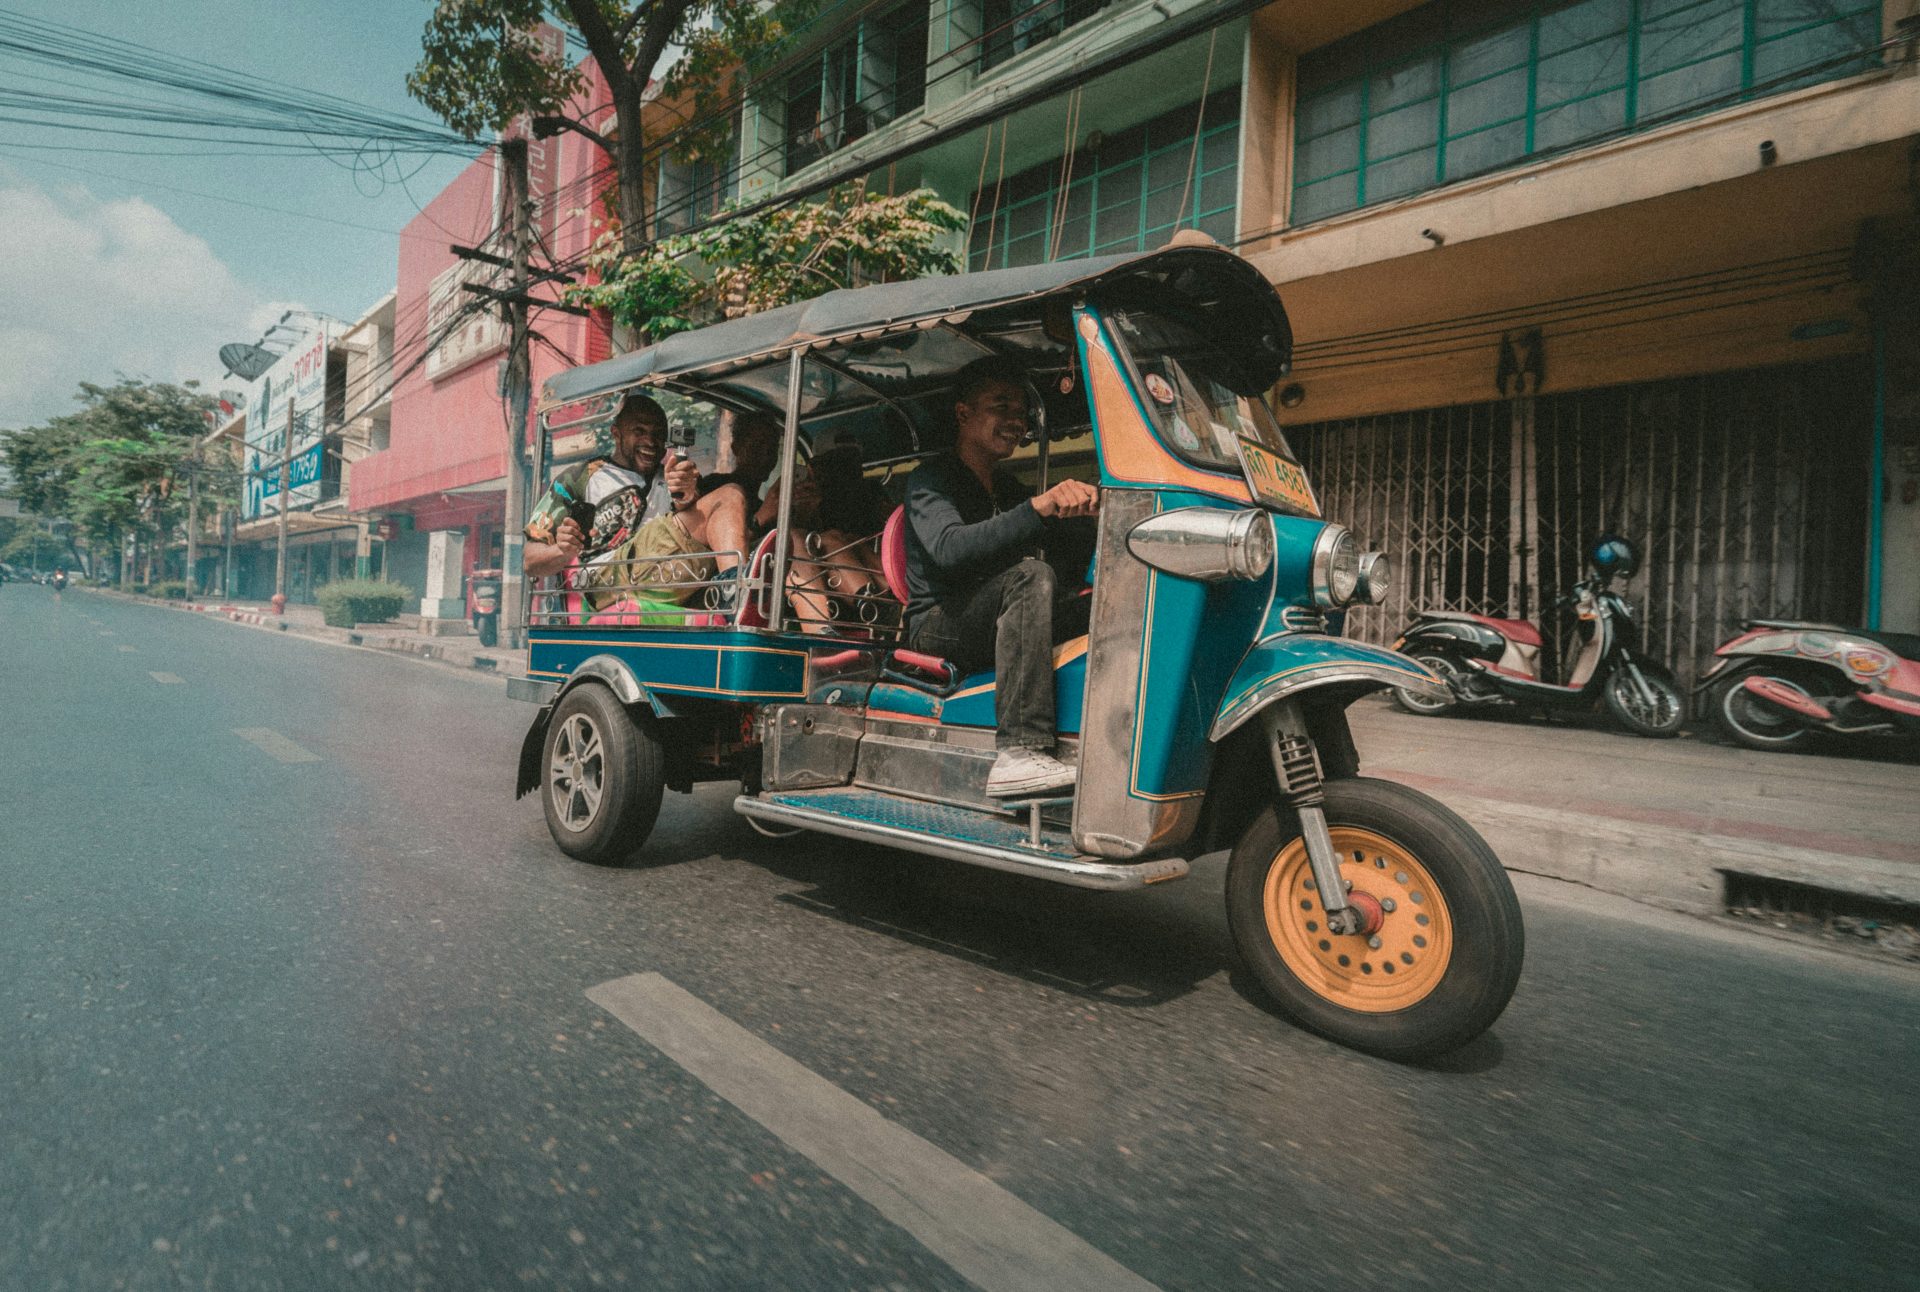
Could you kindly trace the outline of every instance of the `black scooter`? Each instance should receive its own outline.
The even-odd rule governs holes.
[[[1538,667],[1543,638],[1534,623],[1459,612],[1424,612],[1392,645],[1417,659],[1449,682],[1451,697],[1436,700],[1405,690],[1393,690],[1394,703],[1409,713],[1434,717],[1464,705],[1512,705],[1540,709],[1590,709],[1600,699],[1627,730],[1652,738],[1676,735],[1686,716],[1687,706],[1670,669],[1641,653],[1639,632],[1629,603],[1610,587],[1615,577],[1628,578],[1637,567],[1637,555],[1625,540],[1609,535],[1597,541],[1589,554],[1594,573],[1556,604],[1576,608],[1583,641],[1564,684],[1542,678]]]

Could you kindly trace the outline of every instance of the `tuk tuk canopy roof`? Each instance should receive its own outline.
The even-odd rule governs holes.
[[[1249,262],[1217,246],[1176,245],[1154,251],[908,281],[835,291],[804,302],[674,335],[652,346],[555,375],[544,385],[541,411],[579,403],[631,387],[700,379],[780,360],[797,346],[826,349],[837,341],[861,341],[947,322],[965,331],[965,318],[978,311],[1015,306],[1062,294],[1077,295],[1126,283],[1146,291],[1151,302],[1175,306],[1226,352],[1246,378],[1248,394],[1264,391],[1288,371],[1293,340],[1283,305],[1273,287]]]

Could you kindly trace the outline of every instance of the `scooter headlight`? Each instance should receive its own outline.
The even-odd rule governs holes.
[[[1313,600],[1323,608],[1334,609],[1344,607],[1352,602],[1360,583],[1359,552],[1357,542],[1344,526],[1329,524],[1322,530],[1313,547],[1311,569]]]

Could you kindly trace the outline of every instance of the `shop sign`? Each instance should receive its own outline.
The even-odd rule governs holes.
[[[309,507],[318,502],[324,459],[323,444],[327,358],[331,337],[325,324],[306,335],[250,386],[245,403],[249,413],[245,453],[247,476],[243,515],[248,521],[279,511],[280,471],[292,405],[292,439],[287,506],[291,509]]]

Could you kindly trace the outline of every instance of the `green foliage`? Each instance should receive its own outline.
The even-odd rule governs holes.
[[[350,628],[358,623],[382,623],[393,619],[414,596],[412,590],[401,584],[383,581],[357,579],[336,581],[322,586],[315,595],[325,623],[330,626]]]
[[[146,595],[171,600],[184,600],[187,594],[187,584],[182,581],[162,581],[146,586],[143,590]]]
[[[659,242],[639,255],[624,255],[620,238],[611,229],[597,238],[586,259],[601,281],[567,291],[568,301],[608,309],[618,321],[638,329],[651,341],[722,319],[755,313],[812,298],[839,288],[959,272],[960,260],[942,236],[964,230],[967,217],[926,188],[895,196],[871,196],[859,184],[833,190],[823,201],[777,207]]]
[[[563,59],[549,58],[535,40],[534,29],[554,7],[539,0],[439,0],[423,34],[423,57],[406,79],[409,92],[469,139],[508,127],[519,115],[556,113],[585,86],[585,77]]]
[[[0,442],[0,455],[15,479],[15,493],[26,511],[72,523],[74,533],[92,547],[110,550],[126,535],[161,543],[176,532],[186,513],[188,472],[200,471],[202,503],[215,508],[240,496],[236,472],[213,473],[193,461],[197,437],[204,433],[212,399],[189,386],[121,379],[110,387],[83,381],[76,397],[81,407],[41,425],[14,430]]]

